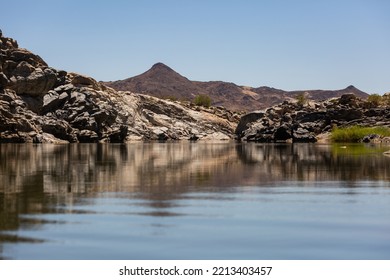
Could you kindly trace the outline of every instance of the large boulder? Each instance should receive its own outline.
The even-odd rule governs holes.
[[[101,90],[101,88],[98,82],[92,78],[75,73],[68,73],[68,77],[70,80],[72,85],[76,86],[77,87],[89,87],[95,90]]]
[[[235,130],[235,134],[239,136],[243,133],[242,132],[248,129],[248,124],[254,123],[255,122],[264,117],[265,113],[264,111],[253,111],[255,112],[251,112],[242,116]]]
[[[69,99],[69,95],[65,92],[58,94],[58,93],[54,91],[52,92],[47,94],[43,97],[42,114],[46,114],[46,113],[54,111],[60,107]]]
[[[17,63],[21,62],[25,62],[31,64],[34,68],[41,67],[46,67],[48,66],[46,62],[39,56],[25,49],[21,48],[16,48],[18,49],[12,49],[10,50],[10,54],[8,58],[10,60]]]
[[[18,64],[18,65],[10,78],[10,88],[14,90],[18,94],[23,94],[35,97],[41,97],[45,95],[49,90],[53,89],[57,81],[57,77],[56,72],[54,69],[48,67],[44,68],[35,68],[27,62],[23,61]]]

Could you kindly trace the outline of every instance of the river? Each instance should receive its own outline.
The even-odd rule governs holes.
[[[359,145],[283,144],[201,143],[177,142],[173,143],[83,144],[50,145],[46,144],[0,144],[0,259],[244,259],[390,259],[390,158],[383,153],[390,147]]]

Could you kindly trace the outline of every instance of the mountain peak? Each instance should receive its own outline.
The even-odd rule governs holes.
[[[159,62],[154,64],[151,68],[142,74],[136,77],[141,77],[149,79],[157,79],[161,81],[162,78],[166,83],[166,79],[187,79],[168,66],[163,63]]]
[[[151,70],[156,71],[171,71],[176,72],[173,69],[163,63],[159,62],[157,63],[156,63],[151,67],[149,71]]]

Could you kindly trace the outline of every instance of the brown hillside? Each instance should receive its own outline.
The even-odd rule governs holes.
[[[179,100],[193,100],[196,95],[202,94],[206,94],[210,96],[212,100],[212,105],[217,106],[222,106],[228,109],[238,111],[251,111],[266,108],[292,98],[299,94],[303,93],[309,98],[315,100],[322,100],[334,97],[339,97],[343,94],[349,93],[353,93],[359,97],[365,98],[369,95],[352,86],[339,90],[318,90],[286,91],[264,86],[256,88],[241,86],[231,83],[220,81],[201,82],[197,81],[192,81],[181,75],[169,67],[162,63],[156,63],[152,68],[140,75],[123,80],[110,82],[106,82],[107,85],[117,90],[136,92],[150,95],[161,98],[171,98]]]

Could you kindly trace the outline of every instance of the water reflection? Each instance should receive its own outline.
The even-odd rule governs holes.
[[[248,165],[254,165],[258,168],[265,171],[265,177],[270,180],[301,181],[347,181],[352,187],[354,181],[363,180],[383,180],[385,181],[390,179],[390,158],[386,156],[382,153],[390,148],[383,146],[372,146],[359,144],[341,145],[332,145],[296,144],[294,145],[247,145],[237,146],[237,154],[244,163]]]
[[[386,180],[390,179],[389,168],[390,158],[383,155],[385,148],[351,145],[347,147],[318,145],[289,145],[223,144],[154,143],[146,144],[112,145],[92,144],[58,145],[0,145],[0,193],[9,194],[26,193],[30,194],[24,199],[40,199],[41,194],[107,192],[178,193],[184,192],[189,188],[207,186],[223,187],[234,185],[260,184],[265,181],[302,180],[307,181],[330,180],[345,180],[350,181],[366,179]]]
[[[199,193],[202,200],[208,199],[203,193],[214,194],[209,200],[230,199],[226,196],[219,197],[220,193],[243,191],[251,191],[246,187],[255,186],[281,186],[288,182],[301,181],[311,185],[326,181],[343,181],[346,187],[360,186],[362,181],[370,182],[370,187],[381,186],[389,187],[390,171],[390,158],[382,154],[388,147],[374,147],[359,145],[339,146],[317,145],[256,144],[220,143],[136,143],[127,145],[103,144],[36,145],[21,144],[0,144],[0,257],[2,253],[2,243],[43,242],[40,238],[21,237],[14,233],[19,230],[33,230],[48,224],[65,223],[61,220],[29,217],[34,214],[95,214],[88,205],[99,203],[94,200],[101,193],[114,193],[116,197],[123,197],[126,202],[138,205],[136,215],[159,217],[179,217],[186,214],[181,211],[180,199],[188,199],[187,194],[191,194],[191,199],[196,199],[194,194]],[[121,205],[117,205],[117,213],[122,213]]]

